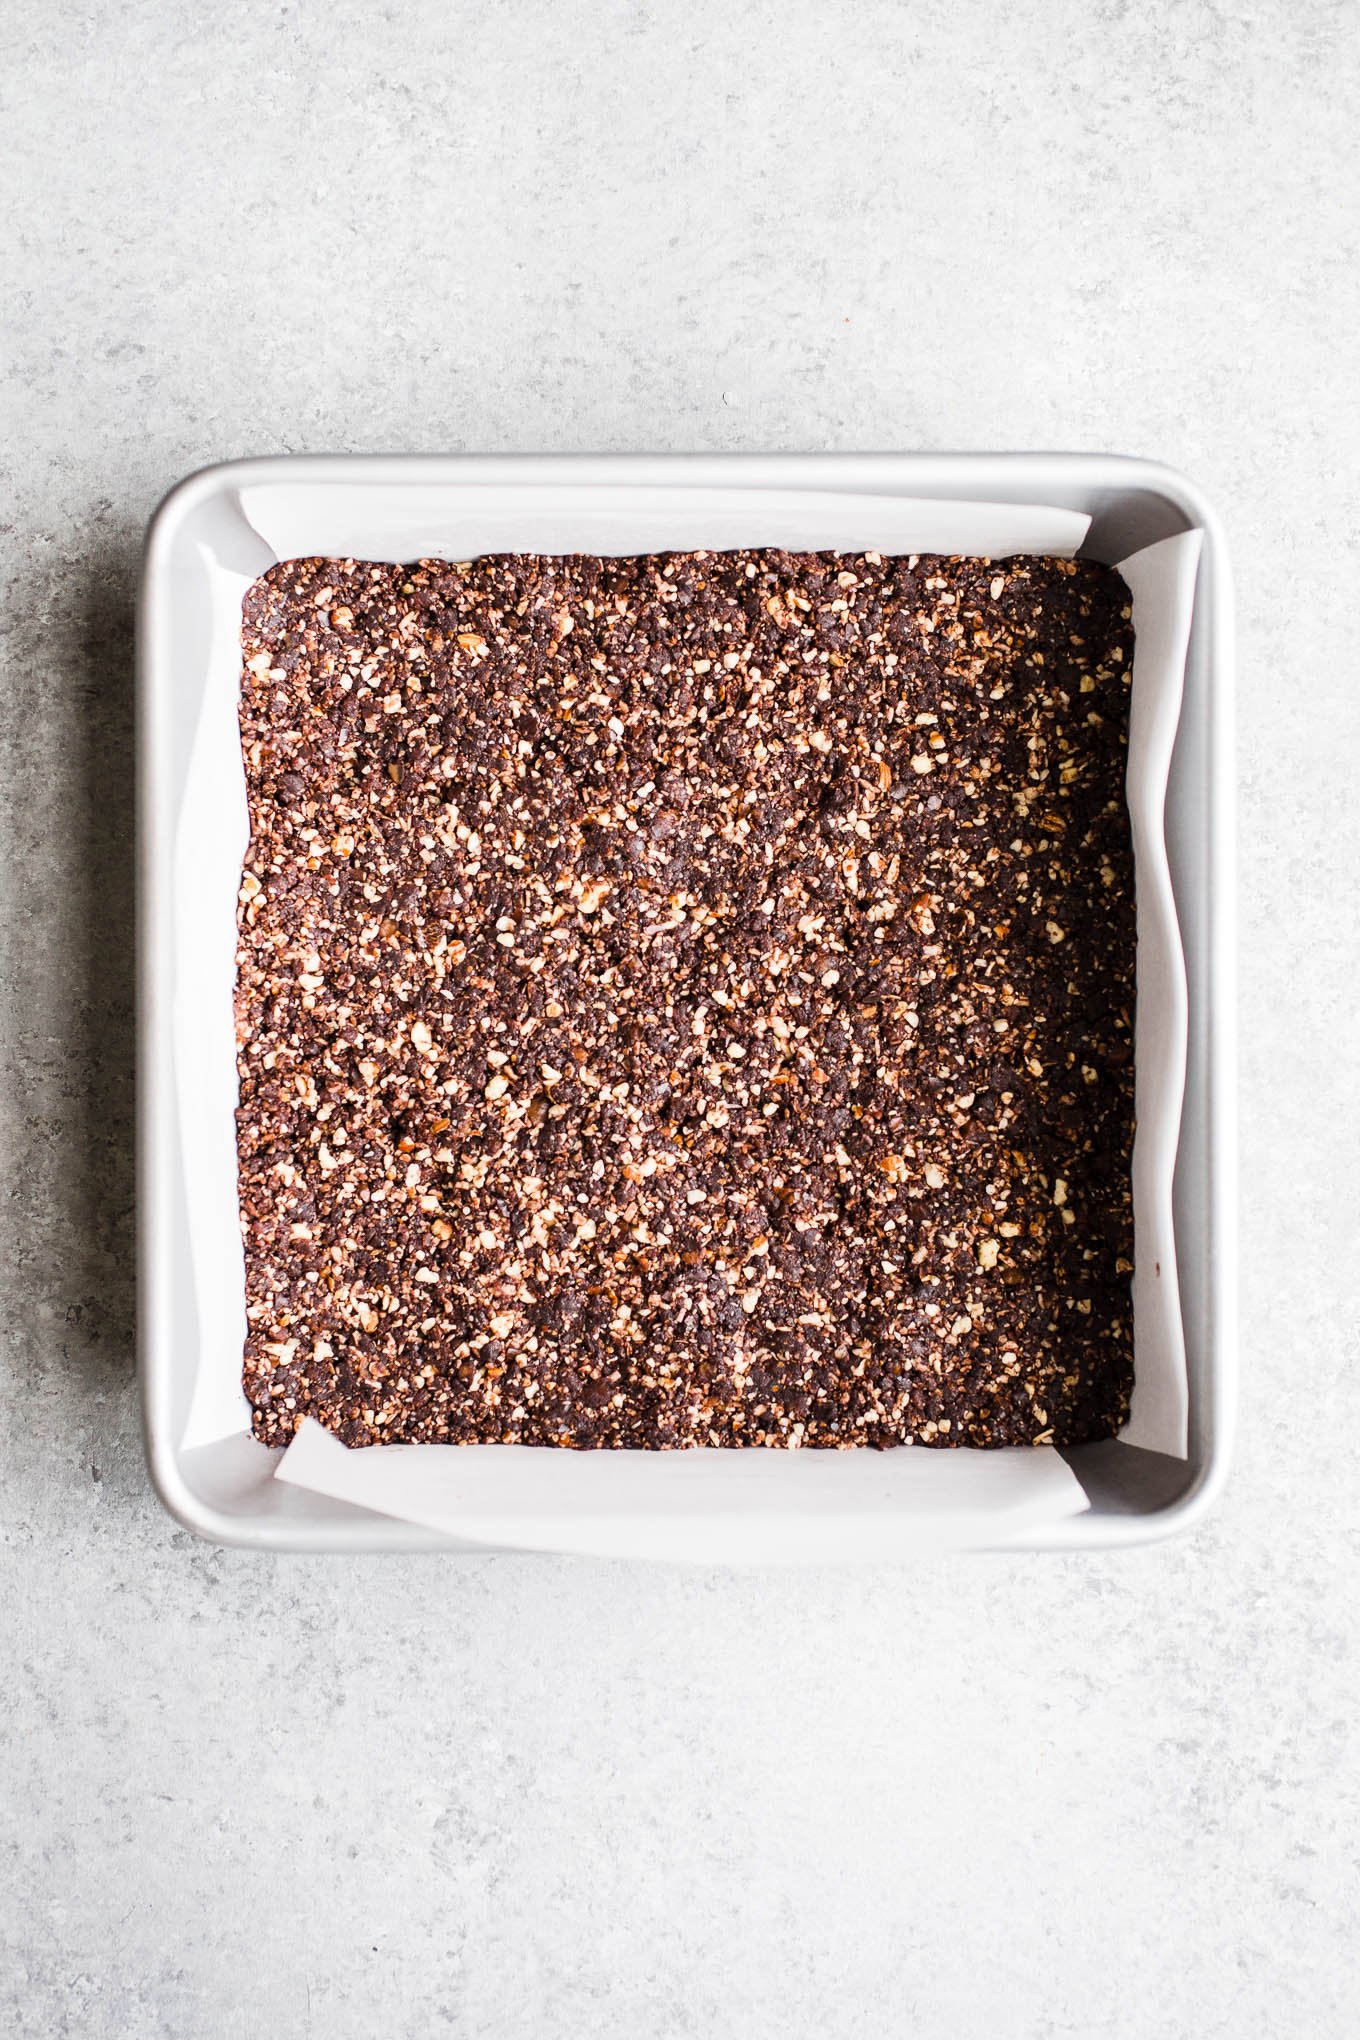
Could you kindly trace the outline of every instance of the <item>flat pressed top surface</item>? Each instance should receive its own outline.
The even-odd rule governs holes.
[[[1114,1432],[1126,1413],[1131,1369],[1132,877],[1122,786],[1132,637],[1124,582],[1090,561],[736,552],[622,559],[505,557],[403,568],[321,559],[280,564],[246,596],[241,720],[252,814],[238,948],[239,1132],[249,1320],[246,1378],[258,1436],[278,1444],[310,1413],[354,1443],[407,1440],[606,1446],[1074,1443]]]

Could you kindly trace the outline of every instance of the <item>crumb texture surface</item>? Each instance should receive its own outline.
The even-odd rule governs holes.
[[[508,556],[400,567],[317,559],[283,562],[245,599],[241,720],[251,819],[238,946],[239,1158],[249,1326],[244,1375],[258,1437],[279,1445],[309,1413],[351,1444],[413,1440],[647,1447],[1069,1444],[1116,1431],[1131,1391],[1133,880],[1123,782],[1132,637],[1125,584],[1094,562],[758,552],[611,559]]]

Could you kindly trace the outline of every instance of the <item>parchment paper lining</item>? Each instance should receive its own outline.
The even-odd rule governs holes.
[[[353,1452],[309,1421],[277,1464],[275,1478],[483,1545],[748,1558],[882,1553],[1009,1538],[1088,1507],[1078,1476],[1058,1452],[1043,1447],[997,1451],[570,1453],[518,1447],[383,1446]],[[358,513],[347,495],[342,528],[326,489],[243,489],[240,512],[274,558],[325,553],[389,561],[512,550],[612,553],[736,545],[976,554],[1076,553],[1089,525],[1085,515],[1053,508],[772,491],[585,486],[540,489],[373,486]],[[173,896],[176,970],[172,992],[173,1076],[181,1126],[187,1220],[201,1339],[184,1449],[231,1437],[250,1428],[241,1381],[245,1281],[236,1192],[234,990],[236,892],[249,829],[237,717],[241,601],[252,576],[203,551],[212,608],[210,651],[176,826]],[[1172,1225],[1172,1184],[1185,1071],[1186,987],[1161,818],[1179,711],[1201,536],[1193,532],[1162,541],[1120,564],[1133,596],[1135,635],[1128,787],[1138,884],[1137,1133],[1134,1156],[1136,1381],[1126,1442],[1184,1458],[1188,1399]]]

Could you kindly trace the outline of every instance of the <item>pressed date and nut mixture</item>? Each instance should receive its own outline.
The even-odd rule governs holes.
[[[241,719],[252,825],[238,922],[239,1157],[249,1325],[244,1375],[259,1438],[282,1445],[309,1414],[347,1441],[509,1441],[575,1447],[997,1445],[1105,1437],[1126,1418],[1131,1384],[1134,889],[1123,781],[1132,636],[1127,589],[1113,570],[1088,561],[739,552],[624,558],[504,556],[402,567],[313,558],[276,565],[246,595]]]

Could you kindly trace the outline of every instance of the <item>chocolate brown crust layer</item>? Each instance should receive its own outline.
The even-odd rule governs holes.
[[[244,1376],[258,1438],[282,1445],[309,1414],[351,1444],[421,1440],[596,1447],[998,1445],[1103,1438],[1126,1419],[1131,1385],[1134,883],[1123,784],[1132,635],[1126,586],[1094,562],[748,552],[626,558],[506,556],[399,567],[320,558],[280,563],[247,592],[241,720],[252,830],[242,886],[238,952],[239,1156],[249,1327]]]

